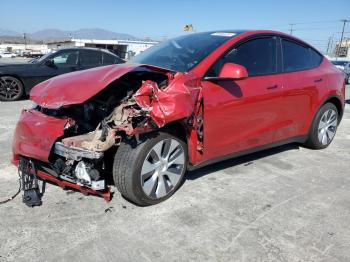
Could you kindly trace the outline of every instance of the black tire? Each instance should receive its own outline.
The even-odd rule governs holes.
[[[182,184],[186,170],[188,159],[187,145],[180,139],[169,133],[161,131],[157,131],[123,139],[114,157],[113,170],[113,176],[115,185],[123,197],[132,202],[140,206],[145,206],[157,204],[171,197]],[[158,198],[153,198],[147,195],[144,191],[141,184],[141,169],[146,158],[154,146],[161,141],[170,139],[174,139],[181,145],[184,155],[184,165],[181,173],[181,177],[176,185],[165,196]]]
[[[339,124],[339,114],[337,108],[334,104],[330,103],[326,103],[319,109],[315,116],[311,125],[308,138],[306,142],[305,141],[305,146],[312,149],[323,149],[329,146],[330,144],[333,140],[334,139],[338,124]],[[320,141],[319,136],[319,127],[321,119],[327,111],[328,112],[333,109],[336,114],[336,126],[334,130],[334,135],[325,144]]]
[[[18,79],[14,77],[10,76],[1,76],[0,79],[0,101],[16,101],[18,100],[23,96],[24,92],[24,87],[21,81]]]

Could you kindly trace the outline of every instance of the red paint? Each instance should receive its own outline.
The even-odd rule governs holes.
[[[170,75],[168,70],[146,65],[134,65],[126,64],[109,66],[68,74],[53,78],[36,86],[31,93],[31,99],[38,104],[50,108],[82,103],[103,89],[109,84],[127,73],[142,67],[161,72],[170,76],[169,85],[162,90],[153,82],[146,80],[133,97],[140,106],[152,109],[150,116],[159,127],[174,121],[181,121],[187,126],[188,144],[188,150],[191,164],[195,165],[204,161],[286,139],[291,137],[307,135],[313,118],[319,107],[331,96],[337,97],[344,107],[345,98],[344,76],[325,58],[320,66],[314,69],[289,73],[285,73],[263,76],[248,77],[244,67],[232,64],[226,64],[221,72],[221,76],[228,78],[240,78],[235,80],[217,81],[207,81],[202,79],[211,65],[237,42],[255,34],[272,34],[278,36],[288,36],[283,33],[262,30],[243,33],[231,39],[210,54],[189,72]],[[63,133],[63,128],[67,120],[48,117],[34,111],[24,111],[17,126],[13,146],[14,155],[13,162],[18,162],[19,154],[48,162],[48,156],[53,144]],[[204,132],[203,141],[200,141],[196,129],[202,111],[204,119]],[[147,129],[133,130],[141,133]]]
[[[110,65],[66,74],[55,77],[45,81],[35,86],[30,93],[30,99],[39,105],[48,108],[53,109],[68,105],[79,104],[84,102],[95,95],[115,80],[130,72],[139,68],[145,68],[166,73],[169,72],[168,70],[148,65],[122,64],[116,65]]]
[[[194,103],[198,94],[195,90],[196,87],[191,87],[188,80],[184,85],[183,82],[185,78],[183,74],[178,73],[165,89],[160,90],[155,82],[148,80],[143,83],[139,90],[135,93],[134,97],[139,106],[150,110],[150,116],[159,128],[175,120],[186,118],[191,115],[194,110],[195,103]]]
[[[65,118],[67,119],[57,118],[45,115],[35,110],[23,110],[20,118],[17,124],[13,142],[13,153],[16,158],[20,155],[29,157],[43,161],[48,162],[48,158],[53,145],[57,138],[64,134],[64,128],[67,123],[72,120]]]
[[[109,202],[111,200],[111,196],[110,187],[109,187],[104,191],[98,191],[88,188],[72,183],[68,182],[69,181],[60,180],[46,173],[39,170],[38,172],[37,170],[37,174],[41,179],[52,182],[64,189],[67,188],[72,188],[78,190],[85,195],[89,195],[90,194],[99,196],[105,199],[106,202]]]

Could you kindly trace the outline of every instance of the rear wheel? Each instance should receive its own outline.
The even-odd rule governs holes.
[[[331,103],[326,103],[328,104],[323,105],[317,113],[312,123],[308,139],[306,143],[306,147],[307,146],[314,149],[322,149],[328,147],[332,141],[336,133],[337,128],[338,124],[338,111],[335,105]]]
[[[20,80],[14,77],[8,76],[3,76],[1,77],[0,78],[0,100],[3,101],[15,101],[22,97],[24,90],[23,85]]]
[[[178,138],[168,133],[162,132],[155,132],[142,135],[142,138],[126,140],[122,142],[115,155],[113,169],[113,175],[116,187],[125,198],[141,206],[153,205],[162,202],[171,196],[180,186],[186,171],[188,157],[186,144]]]

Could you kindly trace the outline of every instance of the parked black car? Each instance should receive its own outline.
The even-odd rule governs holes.
[[[94,48],[79,47],[77,48],[72,48],[62,49],[56,52],[48,54],[40,58],[24,64],[18,64],[0,65],[0,100],[5,101],[16,101],[24,95],[28,95],[30,91],[35,85],[52,77],[74,71],[107,65],[114,64],[124,63],[125,61],[113,53],[107,50]]]

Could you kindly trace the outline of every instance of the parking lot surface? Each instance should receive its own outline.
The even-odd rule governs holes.
[[[65,191],[54,185],[47,185],[42,207],[28,208],[21,202],[21,195],[6,204],[0,205],[0,261],[187,261],[191,260],[204,261],[350,261],[350,100],[348,100],[344,116],[334,141],[327,149],[318,151],[306,149],[295,144],[284,146],[202,168],[187,174],[187,180],[174,196],[159,205],[141,208],[126,201],[116,192],[111,202],[106,203],[103,199],[71,191]],[[17,171],[10,163],[12,135],[21,109],[32,106],[30,101],[0,102],[0,201],[15,193],[18,187]]]

